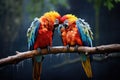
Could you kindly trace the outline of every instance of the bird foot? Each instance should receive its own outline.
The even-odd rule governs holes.
[[[76,53],[78,51],[78,47],[80,46],[76,45],[74,49],[75,49]]]
[[[68,52],[70,50],[70,46],[68,45],[66,47]]]
[[[49,54],[51,50],[49,45],[48,47],[47,45],[48,52]]]
[[[35,55],[35,60],[38,62],[42,62],[44,58],[43,59],[43,55],[42,57],[41,54],[40,54],[36,56]],[[37,51],[40,53],[41,52],[41,48],[37,48]]]
[[[40,54],[41,51],[41,48],[37,48],[37,50]]]

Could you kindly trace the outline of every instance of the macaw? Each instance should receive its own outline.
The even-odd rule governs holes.
[[[44,15],[39,18],[35,18],[33,22],[32,22],[30,27],[29,27],[27,32],[28,42],[28,49],[31,50],[37,50],[39,51],[43,48],[48,48],[48,50],[50,50],[49,47],[52,46],[52,39],[55,27],[57,27],[59,25],[59,21],[61,17],[59,13],[54,11],[49,11],[51,12],[46,12]],[[39,56],[36,56],[32,59],[33,63],[33,73],[34,73],[33,75],[35,76],[32,77],[36,80],[40,80],[40,73],[41,75],[42,66],[43,56],[41,55],[37,55]],[[37,75],[35,75],[34,74],[36,74],[37,72]],[[39,76],[39,79],[36,78],[38,78]]]
[[[88,23],[87,23],[83,20],[81,18],[77,18],[75,15],[69,14],[64,15],[63,17],[61,17],[60,21],[61,23],[58,28],[58,33],[61,35],[63,44],[65,47],[66,45],[69,50],[69,46],[75,46],[76,51],[78,47],[79,46],[87,46],[92,47],[92,42],[93,36],[92,36],[93,34],[90,28]],[[88,78],[91,78],[92,77],[92,73],[90,61],[90,56],[86,54],[82,53],[80,54],[79,52],[80,56],[80,60],[82,64],[82,66]]]

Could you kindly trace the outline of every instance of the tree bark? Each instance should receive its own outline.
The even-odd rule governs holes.
[[[21,61],[25,59],[32,58],[37,55],[43,55],[52,54],[65,53],[69,53],[80,52],[78,53],[82,52],[86,53],[86,51],[89,55],[94,54],[107,54],[115,52],[120,52],[120,44],[112,44],[108,45],[104,45],[93,47],[86,47],[82,46],[78,47],[78,49],[77,51],[74,47],[70,47],[69,51],[67,48],[68,47],[63,46],[51,47],[49,53],[47,49],[41,49],[41,51],[40,52],[36,50],[28,51],[24,52],[20,52],[16,51],[17,54],[16,55],[5,57],[7,58],[0,59],[0,67],[12,64],[16,64]]]
[[[51,47],[49,51],[46,49],[41,49],[40,51],[36,50],[28,51],[24,52],[20,52],[16,51],[17,54],[12,56],[8,56],[7,58],[0,59],[0,67],[5,66],[11,64],[16,64],[21,61],[25,59],[32,58],[33,64],[33,80],[40,80],[40,76],[42,69],[42,63],[39,63],[35,61],[34,57],[38,55],[45,55],[50,54],[65,53],[72,53],[77,52],[81,53],[79,52],[85,53],[89,53],[85,55],[92,54],[102,54],[106,53],[104,54],[108,53],[107,54],[115,52],[120,52],[120,44],[112,44],[110,45],[105,45],[93,47],[87,47],[81,46],[77,48],[79,49],[75,49],[75,47],[70,47],[68,51],[68,48],[64,46]],[[114,54],[113,56],[115,56]]]

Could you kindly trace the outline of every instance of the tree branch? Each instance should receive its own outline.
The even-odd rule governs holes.
[[[78,49],[77,51],[74,47],[70,47],[69,51],[67,48],[68,47],[63,46],[51,47],[49,53],[47,49],[41,49],[41,51],[40,52],[36,50],[28,51],[24,52],[20,52],[16,51],[17,54],[12,56],[8,56],[7,58],[0,59],[0,67],[11,64],[16,64],[21,61],[25,59],[31,58],[37,55],[44,55],[51,54],[66,53],[71,53],[78,52],[82,52],[86,53],[87,52],[89,54],[106,54],[107,52],[107,54],[115,52],[120,52],[120,44],[112,44],[108,45],[104,45],[93,47],[86,47],[82,46],[78,47]]]

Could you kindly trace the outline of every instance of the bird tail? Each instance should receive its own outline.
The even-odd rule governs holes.
[[[82,66],[88,78],[92,78],[92,70],[90,62],[90,59],[88,55],[87,58],[85,61],[82,61]]]
[[[40,76],[42,71],[42,62],[40,62],[36,61],[36,57],[34,57],[32,58],[33,64],[33,79],[36,80],[40,80]]]

